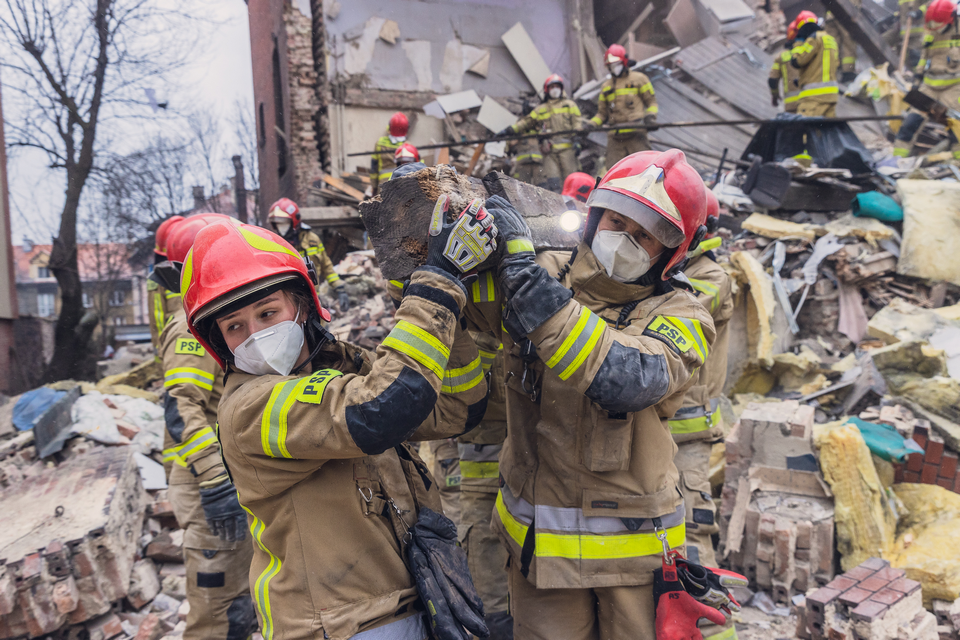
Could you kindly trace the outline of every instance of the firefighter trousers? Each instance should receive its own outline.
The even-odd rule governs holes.
[[[573,146],[562,149],[554,149],[544,156],[543,173],[544,180],[539,186],[559,193],[562,189],[563,182],[569,174],[580,171],[579,161]]]
[[[514,619],[514,635],[519,640],[628,640],[655,638],[655,611],[652,585],[611,587],[588,589],[536,589],[519,571],[518,563],[511,559],[508,569],[509,579],[510,611]]]
[[[189,469],[174,464],[168,494],[177,520],[184,532],[184,561],[187,577],[187,599],[191,603],[182,640],[245,640],[257,629],[257,618],[249,587],[249,573],[253,550],[249,532],[244,540],[232,543],[224,541],[210,532],[200,503],[199,488]]]
[[[608,140],[605,161],[607,171],[617,162],[625,157],[634,153],[651,149],[647,133],[644,131],[639,131],[634,133],[617,135],[608,132]]]

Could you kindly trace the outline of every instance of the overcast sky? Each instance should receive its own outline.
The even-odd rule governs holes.
[[[237,99],[251,106],[252,114],[253,94],[247,6],[243,0],[206,0],[219,25],[209,30],[206,46],[194,65],[179,75],[180,90],[172,96],[157,96],[169,99],[172,107],[199,105],[225,119],[233,117]],[[16,245],[27,235],[36,243],[48,243],[57,230],[64,197],[65,179],[63,173],[46,170],[46,157],[41,153],[28,153],[19,149],[7,165],[12,214],[12,240]],[[226,152],[233,146],[232,126],[225,123],[223,146]],[[233,174],[232,165],[223,168],[223,175]],[[224,161],[229,164],[229,152]]]

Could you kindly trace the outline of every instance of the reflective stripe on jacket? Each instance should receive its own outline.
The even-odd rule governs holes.
[[[658,107],[653,86],[649,78],[639,71],[630,71],[620,77],[605,80],[598,98],[598,113],[591,120],[598,125],[615,125],[620,123],[641,121],[647,115],[657,115]],[[638,129],[626,128],[613,133],[618,134],[637,132]]]
[[[839,94],[839,86],[837,82],[837,70],[839,66],[839,52],[836,40],[824,31],[818,31],[803,42],[796,45],[791,52],[791,64],[799,70],[800,100],[812,98],[820,102],[837,102]]]
[[[800,94],[799,81],[799,71],[790,64],[791,58],[791,51],[782,51],[780,56],[774,59],[769,77],[782,84],[783,90],[783,95],[784,109],[789,112],[796,111],[796,104],[799,99]],[[775,89],[771,87],[771,93],[776,96],[779,96],[779,87]]]
[[[301,255],[308,256],[313,263],[319,280],[327,282],[331,287],[336,288],[344,286],[332,263],[319,236],[311,231],[301,230],[298,236],[298,244],[297,248]]]
[[[516,133],[527,133],[531,132],[544,133],[573,130],[578,130],[582,129],[581,113],[576,103],[572,100],[565,98],[548,100],[537,107],[510,128]],[[553,149],[560,150],[572,147],[570,141],[558,138],[552,138],[551,143]]]
[[[924,37],[921,59],[916,68],[922,72],[929,59],[930,65],[926,70],[924,77],[924,84],[935,89],[941,89],[952,86],[960,82],[960,26],[956,22],[944,33],[933,33],[927,32]]]
[[[661,562],[662,548],[652,530],[657,520],[674,545],[684,541],[683,500],[678,489],[679,475],[673,461],[676,447],[664,421],[680,407],[686,389],[696,382],[695,372],[707,358],[716,335],[710,315],[690,293],[678,290],[655,296],[653,286],[626,285],[611,280],[585,243],[560,283],[573,291],[573,298],[529,335],[529,348],[516,343],[500,327],[504,303],[497,285],[493,301],[470,302],[464,312],[471,324],[503,341],[507,422],[507,436],[500,456],[501,494],[493,524],[516,564],[529,557],[528,580],[539,588],[584,588],[649,584]],[[570,252],[543,252],[536,259],[548,277],[559,273],[570,257]],[[619,330],[614,327],[624,305],[640,300]]]

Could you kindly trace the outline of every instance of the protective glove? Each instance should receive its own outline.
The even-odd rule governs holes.
[[[771,105],[776,108],[779,104],[779,95],[777,95],[771,94]]]
[[[586,130],[591,130],[595,129],[599,126],[596,122],[591,119],[582,119],[583,129]]]
[[[341,312],[347,312],[350,308],[351,304],[350,299],[344,287],[340,286],[336,291]]]
[[[490,635],[484,620],[483,604],[473,585],[465,554],[457,544],[456,526],[449,519],[425,507],[420,510],[417,524],[410,530],[411,540],[407,548],[408,557],[420,596],[426,606],[433,635],[437,640],[469,640],[471,633],[484,639]]]
[[[515,133],[512,126],[503,129],[496,133],[496,138],[501,138]]]
[[[423,162],[415,162],[402,165],[396,169],[395,169],[390,178],[390,180],[398,179],[416,172],[427,167]]]
[[[530,230],[524,219],[510,203],[499,196],[492,196],[486,203],[487,209],[493,217],[506,247],[498,265],[498,274],[505,300],[502,324],[517,342],[545,322],[564,306],[572,296],[572,292],[564,287],[535,262],[535,253]]]
[[[247,522],[246,513],[239,504],[236,488],[225,474],[212,480],[200,483],[200,493],[201,503],[208,526],[213,534],[217,535],[225,541],[241,541],[245,539]]]
[[[429,229],[428,254],[426,265],[441,269],[456,277],[475,268],[485,261],[496,249],[498,231],[493,219],[483,207],[483,201],[477,197],[461,213],[454,223],[445,223],[449,200],[445,193],[437,200]]]
[[[729,588],[737,586],[748,586],[748,581],[746,577],[733,572],[717,568],[707,567],[691,562],[687,559],[677,558],[676,565],[678,578],[684,589],[693,597],[701,603],[727,613],[740,611],[741,607],[734,597],[730,593]]]
[[[704,618],[717,625],[723,625],[726,621],[724,614],[709,606],[697,601],[693,596],[685,591],[677,576],[677,571],[669,566],[666,573],[663,567],[654,571],[653,593],[654,597],[656,636],[657,640],[702,640],[703,636],[697,625],[700,619]]]
[[[659,126],[657,126],[656,115],[648,115],[644,117],[644,124],[647,129],[647,133],[653,132],[659,129]]]

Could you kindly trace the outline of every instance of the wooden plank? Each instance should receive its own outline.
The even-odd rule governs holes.
[[[361,202],[365,198],[365,194],[351,186],[341,179],[327,174],[323,174],[322,177],[323,182],[351,196]]]
[[[485,147],[485,143],[479,143],[476,147],[473,153],[466,172],[467,176],[472,176],[475,169],[483,153]]]
[[[832,13],[835,19],[849,32],[851,36],[864,50],[871,59],[874,65],[878,66],[888,62],[890,69],[898,68],[899,60],[896,54],[861,12],[859,8],[855,7],[850,0],[823,0],[824,8]]]
[[[518,22],[500,37],[502,41],[537,93],[539,97],[543,99],[543,83],[550,74],[550,70],[536,46],[523,26],[521,22]]]

